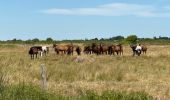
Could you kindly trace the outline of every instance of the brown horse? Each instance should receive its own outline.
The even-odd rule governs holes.
[[[35,54],[37,59],[37,56],[40,50],[41,53],[42,51],[42,46],[34,46],[30,48],[29,53],[31,55],[31,59],[34,59],[34,56]]]
[[[147,49],[146,45],[142,45],[142,50],[143,54],[146,54],[147,50]]]
[[[84,46],[84,48],[83,52],[86,54],[92,54],[92,47],[90,46]]]
[[[100,45],[95,44],[97,43],[92,43],[92,52],[97,54],[97,55],[101,54],[101,52]]]
[[[100,43],[100,48],[101,54],[105,54],[104,53],[108,54],[108,52],[109,46],[108,46],[104,44]]]
[[[67,53],[67,55],[73,55],[74,50],[74,46],[68,46]]]
[[[115,44],[115,51],[117,55],[123,55],[123,46],[121,44],[117,44],[116,46]]]
[[[76,50],[77,54],[80,55],[81,55],[81,53],[82,49],[78,46],[77,45]]]
[[[68,52],[68,51],[72,53],[70,54],[73,54],[73,48],[74,48],[72,44],[65,45],[61,45],[53,44],[53,47],[56,53],[59,54],[59,52],[61,52],[65,54],[69,53]]]
[[[108,54],[113,55],[115,55],[115,45],[110,45],[108,48]]]

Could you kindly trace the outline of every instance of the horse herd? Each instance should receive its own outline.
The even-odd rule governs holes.
[[[80,46],[76,46],[72,44],[68,44],[64,45],[60,44],[53,44],[53,48],[56,53],[56,54],[60,54],[73,55],[74,50],[77,54],[77,55],[81,55],[82,52],[86,54],[90,54],[103,55],[103,54],[110,55],[115,55],[115,54],[119,55],[123,55],[123,45],[121,44],[112,45],[108,45],[101,43],[100,44],[92,43],[91,45],[85,46],[84,47],[83,52]],[[42,57],[44,53],[45,56],[48,52],[49,54],[49,47],[47,46],[31,46],[29,50],[29,54],[31,55],[31,59],[37,58],[37,56],[40,52],[40,56]],[[147,48],[144,44],[143,46],[142,44],[141,49],[135,49],[139,46],[135,44],[136,45],[130,45],[131,48],[133,52],[133,56],[138,55],[139,57],[142,52],[145,54],[146,54]]]

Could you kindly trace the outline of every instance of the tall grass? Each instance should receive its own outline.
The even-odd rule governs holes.
[[[124,47],[124,55],[120,56],[98,55],[100,56],[92,55],[85,55],[83,53],[80,57],[87,59],[85,62],[79,63],[74,62],[73,58],[77,57],[76,53],[72,56],[62,55],[56,55],[51,47],[50,52],[46,57],[31,60],[28,54],[28,47],[20,46],[14,47],[12,50],[10,47],[0,48],[0,68],[3,68],[2,71],[6,77],[4,81],[4,77],[0,77],[0,81],[2,80],[3,85],[0,82],[0,90],[3,91],[9,91],[7,92],[2,92],[5,97],[13,97],[17,95],[23,95],[25,97],[35,97],[35,95],[30,93],[30,91],[35,91],[37,97],[44,97],[40,94],[43,94],[39,87],[41,83],[40,74],[40,65],[44,63],[47,71],[47,91],[45,91],[45,99],[51,99],[55,98],[64,99],[86,99],[93,98],[93,94],[95,95],[95,99],[101,98],[101,100],[105,97],[111,97],[115,95],[114,99],[118,95],[122,95],[119,97],[125,97],[121,100],[128,100],[124,98],[136,97],[138,94],[140,98],[141,97],[149,97],[149,94],[155,98],[161,98],[165,99],[170,98],[170,91],[169,93],[170,86],[169,80],[170,68],[169,64],[170,54],[170,45],[158,46],[154,46],[149,46],[147,55],[143,55],[139,57],[132,57],[131,49],[127,46]],[[94,61],[90,62],[88,60],[90,59],[94,59]],[[7,82],[3,83],[7,78]],[[22,83],[24,80],[24,84]],[[144,91],[146,92],[139,92]]]

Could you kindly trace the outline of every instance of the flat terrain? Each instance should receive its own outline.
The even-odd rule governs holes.
[[[139,57],[132,57],[132,52],[129,46],[124,46],[124,56],[117,56],[101,55],[97,56],[93,54],[94,55],[87,55],[83,54],[80,56],[86,60],[80,63],[72,61],[77,56],[75,52],[73,56],[61,55],[56,55],[53,49],[50,47],[50,53],[45,57],[32,60],[28,54],[29,46],[25,45],[0,45],[0,63],[1,73],[4,73],[9,80],[9,84],[16,84],[23,81],[26,82],[30,82],[36,85],[40,85],[40,65],[44,63],[47,71],[47,80],[48,84],[47,88],[52,91],[59,94],[66,95],[74,95],[78,94],[80,90],[91,90],[95,91],[100,94],[101,92],[106,90],[125,91],[130,92],[143,91],[156,98],[163,100],[170,98],[170,45],[149,45],[147,54]]]

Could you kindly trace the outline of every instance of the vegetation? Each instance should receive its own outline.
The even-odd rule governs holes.
[[[99,43],[103,42],[101,43],[111,44],[115,43],[130,44],[139,42],[149,44],[156,44],[165,45],[170,44],[170,38],[168,37],[164,37],[158,36],[160,37],[146,38],[139,38],[135,35],[130,35],[129,37],[128,35],[126,39],[124,36],[117,36],[109,38],[105,38],[97,39],[99,38],[90,39],[86,39],[82,40],[84,39],[76,40],[63,40],[61,41],[55,40],[51,38],[50,37],[45,40],[40,40],[37,38],[30,40],[32,39],[26,40],[16,39],[16,38],[12,40],[2,41],[0,41],[1,44],[46,44],[61,43],[81,43],[88,44],[96,42]]]
[[[126,41],[131,44],[136,44],[137,43],[137,39],[138,39],[136,35],[131,35],[127,37]]]
[[[0,73],[2,74],[0,78],[0,88],[1,98],[14,99],[40,98],[52,100],[57,99],[67,99],[78,100],[95,99],[99,99],[103,100],[104,98],[108,99],[112,99],[133,100],[132,98],[139,100],[162,99],[166,99],[170,98],[169,78],[170,68],[169,64],[170,54],[170,45],[148,45],[148,51],[147,55],[143,55],[140,57],[132,57],[131,47],[127,46],[124,46],[124,56],[114,56],[102,55],[98,56],[94,55],[87,55],[83,54],[80,56],[88,60],[78,63],[73,61],[73,59],[78,56],[75,54],[72,56],[62,55],[55,55],[53,48],[50,48],[50,53],[45,57],[32,60],[28,54],[28,50],[30,46],[24,45],[1,44],[0,49]],[[44,63],[47,71],[47,83],[48,83],[46,91],[41,91],[40,65]],[[82,47],[83,47],[83,44],[76,44]]]

